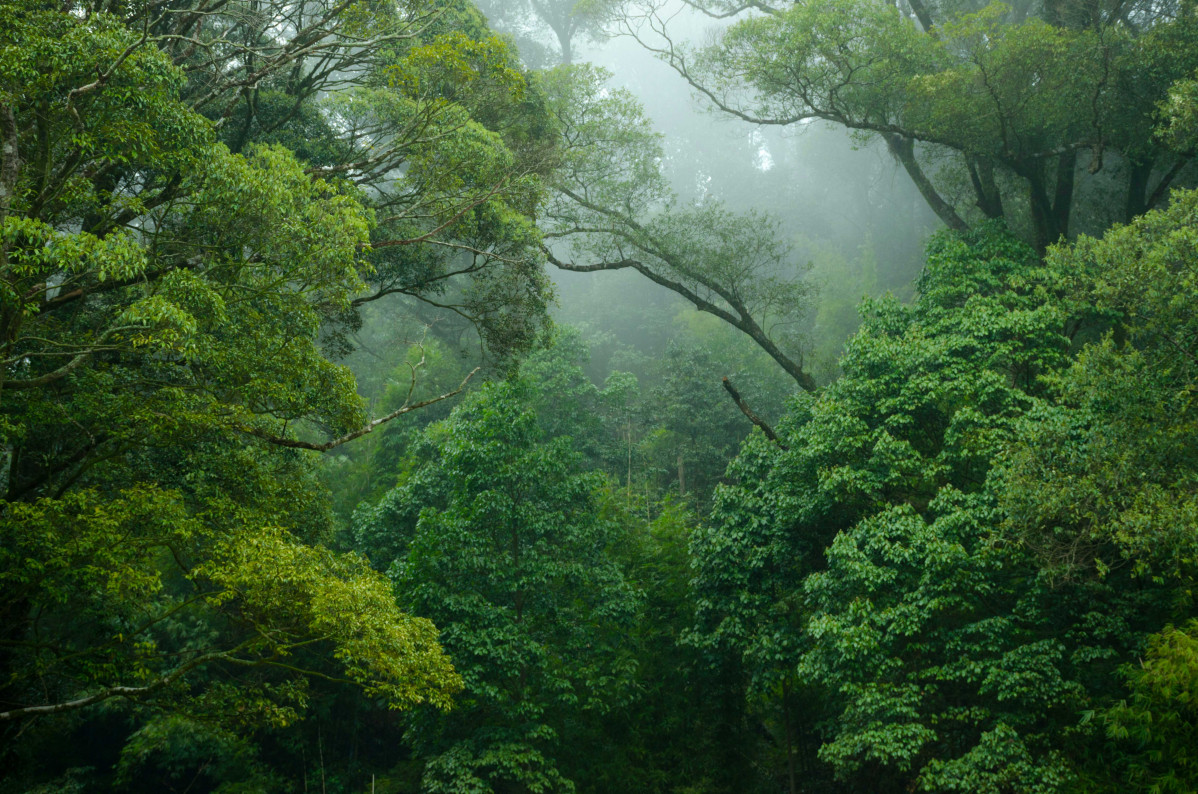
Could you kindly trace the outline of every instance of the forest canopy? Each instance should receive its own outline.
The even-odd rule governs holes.
[[[86,3],[0,0],[0,793],[73,791],[754,794],[758,792],[1189,792],[1198,789],[1198,413],[1198,168],[1198,17],[1192,2],[906,0],[526,2],[451,0],[150,0]],[[620,59],[654,56],[671,81],[659,94],[587,59],[622,46]],[[707,114],[662,130],[661,109],[686,92]]]

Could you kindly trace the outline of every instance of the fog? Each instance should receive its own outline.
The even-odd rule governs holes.
[[[719,199],[738,212],[753,209],[769,212],[781,221],[781,232],[792,247],[795,277],[805,279],[816,288],[799,341],[813,370],[822,378],[832,377],[843,342],[857,325],[857,305],[862,297],[890,292],[908,298],[920,267],[924,240],[940,224],[881,141],[853,140],[844,130],[820,123],[779,126],[753,125],[712,108],[669,66],[628,35],[575,42],[574,62],[590,62],[611,72],[610,86],[633,92],[664,139],[667,172],[681,202]],[[601,377],[609,356],[629,346],[649,357],[660,356],[671,342],[686,343],[688,302],[632,272],[580,274],[552,270],[557,292],[556,322],[579,326],[592,343],[594,376]],[[701,43],[718,35],[721,23],[678,4],[665,13],[674,40]],[[554,65],[556,39],[547,30],[538,31],[525,26],[518,38],[530,64]]]

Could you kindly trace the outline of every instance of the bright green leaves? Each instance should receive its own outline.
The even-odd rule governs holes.
[[[698,68],[711,76],[719,90],[737,90],[749,85],[755,93],[747,108],[752,115],[796,120],[811,117],[845,119],[853,127],[884,127],[897,122],[905,103],[904,94],[912,77],[932,68],[937,58],[937,44],[901,16],[894,7],[880,2],[834,2],[796,4],[780,14],[747,19],[731,29],[717,48],[701,51]]]
[[[1065,30],[1034,19],[1012,26],[1006,19],[1010,9],[995,3],[980,12],[951,21],[938,29],[938,69],[913,76],[908,87],[904,124],[929,140],[942,141],[969,153],[1020,159],[1089,135],[1094,128],[1103,128],[1108,120],[1093,114],[1102,105],[1094,98],[1102,93],[1110,49],[1125,43],[1112,31],[1104,42],[1092,31]]]
[[[1068,789],[1073,780],[1063,756],[1054,753],[1039,759],[1034,757],[1017,731],[1000,722],[995,728],[983,734],[975,747],[959,759],[931,761],[922,782],[925,790],[945,792],[967,792],[981,794],[1000,794],[1011,791],[1026,792],[1030,794],[1047,794]]]
[[[451,99],[463,94],[467,96],[481,94],[484,90],[501,92],[514,100],[522,99],[525,88],[525,77],[514,66],[514,57],[509,45],[494,37],[476,41],[460,31],[439,37],[430,43],[415,47],[404,55],[400,63],[385,70],[392,86],[402,88],[407,94],[429,94]]]
[[[1129,790],[1178,794],[1193,790],[1198,783],[1198,762],[1193,751],[1198,744],[1198,622],[1192,620],[1185,628],[1168,627],[1150,639],[1143,660],[1125,671],[1131,691],[1131,698],[1113,707],[1107,714],[1109,735],[1126,744],[1130,751],[1122,760]]]
[[[1143,532],[1142,544],[1123,553],[1141,565],[1189,565],[1189,481],[1188,409],[1163,397],[1187,391],[1189,364],[1164,350],[1163,331],[1188,346],[1188,317],[1183,318],[1191,221],[1186,197],[1170,218],[1148,217],[1140,230],[1057,253],[1056,267],[1040,268],[1028,249],[997,230],[934,238],[916,304],[905,308],[892,299],[867,302],[865,320],[841,362],[845,375],[814,399],[797,402],[779,434],[787,450],[752,441],[729,471],[738,481],[718,493],[711,529],[696,538],[699,641],[741,655],[760,693],[769,681],[790,678],[812,688],[824,711],[811,718],[823,726],[818,758],[848,785],[927,790],[1065,791],[1079,770],[1065,759],[1099,739],[1094,725],[1078,725],[1077,711],[1113,699],[1116,660],[1126,660],[1170,608],[1171,588],[1130,582],[1122,559],[1099,555],[1106,580],[1093,574],[1094,547]],[[1102,343],[1086,347],[1070,370],[1071,334],[1083,335],[1119,316],[1139,351]]]
[[[861,780],[871,774],[898,774],[901,778],[919,778],[922,790],[937,790],[946,769],[965,776],[965,790],[1001,790],[1002,765],[988,766],[987,730],[1013,734],[1029,764],[1053,768],[1056,779],[1064,777],[1045,740],[1041,719],[1068,713],[1080,703],[1078,686],[1062,678],[1064,648],[1056,639],[1037,640],[1034,628],[1025,622],[1037,595],[1033,586],[1027,604],[1010,604],[1011,595],[999,582],[1021,570],[1021,561],[987,545],[984,539],[994,514],[986,499],[945,490],[930,508],[938,517],[931,522],[900,506],[879,514],[838,535],[827,553],[828,569],[807,578],[805,585],[812,613],[806,628],[809,646],[797,668],[800,679],[816,684],[838,705],[839,721],[819,753],[844,779]],[[1014,607],[1015,618],[995,616],[1004,602]]]
[[[175,494],[145,485],[106,499],[94,491],[79,491],[61,499],[8,505],[4,522],[6,543],[0,553],[0,581],[3,585],[5,611],[27,600],[51,610],[64,609],[76,615],[106,615],[117,643],[123,642],[126,633],[132,643],[137,632],[119,627],[123,621],[135,621],[143,605],[149,605],[162,595],[164,572],[144,565],[147,559],[165,558],[172,548],[180,549],[187,545],[198,526],[187,516]],[[103,659],[109,654],[97,648],[95,657]]]
[[[24,163],[14,208],[34,215],[48,210],[81,213],[114,199],[94,191],[91,177],[104,170],[129,167],[169,173],[194,164],[195,150],[211,138],[209,124],[176,99],[184,78],[168,56],[108,14],[78,15],[45,11],[34,4],[11,3],[0,12],[5,21],[0,48],[0,94],[19,116],[36,116],[36,124],[24,124],[18,152]],[[115,203],[137,203],[137,191],[127,190]]]
[[[65,641],[19,644],[7,663],[21,701],[33,696],[24,690],[32,684],[55,698],[77,697],[72,709],[118,697],[156,697],[195,714],[226,720],[225,709],[249,723],[294,720],[286,687],[303,685],[302,670],[285,661],[315,641],[323,641],[348,677],[398,709],[429,703],[445,709],[460,682],[440,649],[432,624],[397,612],[388,582],[360,559],[305,545],[278,527],[242,527],[228,536],[189,511],[182,493],[142,485],[108,497],[87,489],[56,500],[6,504],[5,547],[0,553],[4,614],[33,610],[47,626],[68,620],[74,627]],[[277,664],[291,682],[286,686],[269,685],[257,705],[213,691],[190,700],[183,682],[204,667],[271,668]],[[231,620],[243,636],[232,647],[212,648],[213,635],[201,628],[206,621]]]
[[[1162,137],[1176,149],[1184,151],[1193,149],[1198,142],[1198,103],[1198,80],[1194,79],[1178,80],[1170,89],[1167,99],[1161,104],[1160,111],[1163,121]]]
[[[447,707],[461,683],[441,649],[432,623],[400,612],[387,581],[358,557],[335,554],[318,543],[331,531],[326,504],[305,453],[280,449],[252,438],[292,438],[297,424],[340,434],[364,423],[364,407],[349,369],[331,361],[322,346],[327,321],[350,310],[372,270],[364,258],[377,218],[351,184],[326,181],[284,147],[243,141],[238,154],[213,141],[212,126],[180,99],[185,80],[157,39],[103,14],[51,12],[9,4],[0,15],[0,97],[13,122],[4,128],[4,211],[0,220],[0,347],[3,351],[3,546],[0,557],[7,649],[2,660],[6,720],[62,712],[75,721],[93,704],[129,715],[141,708],[170,711],[177,721],[151,722],[133,736],[122,772],[135,788],[162,753],[183,758],[176,737],[189,726],[220,723],[220,732],[195,731],[198,744],[246,761],[250,732],[293,724],[305,706],[304,683],[313,675],[351,685],[395,708]],[[115,763],[122,736],[106,747]]]
[[[226,263],[241,270],[237,275],[264,282],[264,286],[291,285],[291,289],[313,301],[336,309],[347,308],[350,298],[363,289],[359,250],[366,245],[373,218],[356,197],[308,174],[291,153],[280,147],[252,147],[243,155],[230,155],[219,146],[211,149],[202,172],[195,174],[195,185],[189,185],[194,211],[184,218],[185,229],[195,235],[188,240],[218,268]]]
[[[461,682],[437,643],[437,632],[430,621],[397,613],[388,581],[359,558],[301,544],[281,530],[268,527],[255,531],[243,531],[219,544],[211,561],[199,567],[192,575],[221,587],[208,601],[221,606],[233,601],[242,620],[256,627],[266,644],[260,651],[286,656],[295,648],[320,638],[331,646],[331,654],[345,669],[347,676],[395,708],[409,708],[426,703],[446,710]]]

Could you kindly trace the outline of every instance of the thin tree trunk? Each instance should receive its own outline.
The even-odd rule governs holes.
[[[786,749],[789,786],[789,794],[797,794],[796,777],[793,747],[794,743],[793,730],[790,713],[789,692],[789,685],[784,681],[782,686],[783,696],[783,713],[785,725]]]

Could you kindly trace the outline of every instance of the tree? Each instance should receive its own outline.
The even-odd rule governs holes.
[[[680,207],[663,177],[661,144],[629,93],[605,89],[603,71],[582,67],[557,70],[546,77],[546,87],[563,144],[562,160],[554,176],[551,196],[542,211],[549,262],[560,268],[576,272],[632,269],[741,331],[770,355],[804,390],[815,390],[815,381],[804,368],[800,350],[779,338],[804,310],[807,292],[784,244],[776,238],[773,220],[757,214],[736,215],[715,201]]]
[[[765,717],[791,722],[793,763],[808,776],[825,776],[887,792],[914,785],[929,759],[956,759],[976,744],[993,712],[979,719],[988,700],[969,677],[1023,644],[1018,632],[984,643],[965,603],[981,594],[990,563],[975,529],[988,525],[987,501],[978,494],[991,460],[1017,417],[1042,390],[1037,377],[1065,365],[1068,345],[1052,279],[1036,279],[1033,252],[991,228],[966,238],[943,234],[932,243],[917,305],[907,308],[892,298],[866,304],[863,324],[841,362],[845,375],[816,397],[802,401],[778,427],[783,450],[759,437],[748,444],[728,471],[735,484],[718,490],[710,526],[692,542],[697,564],[697,643],[740,659],[749,677],[749,690]],[[978,640],[977,654],[964,651],[967,636]],[[1050,713],[1022,702],[1015,712]],[[964,673],[967,681],[937,685]],[[794,702],[807,704],[806,713],[793,711]],[[793,697],[789,715],[781,707]]]
[[[559,49],[558,62],[567,65],[574,63],[574,42],[581,38],[595,39],[601,37],[610,21],[608,17],[617,4],[612,0],[517,0],[483,0],[478,5],[497,28],[511,31],[530,41],[535,41],[538,31],[547,28],[557,40]]]
[[[517,349],[541,332],[545,292],[531,210],[538,194],[532,168],[545,152],[535,125],[537,102],[504,46],[486,36],[478,13],[457,18],[443,5],[294,4],[62,7],[14,1],[0,11],[0,318],[0,433],[3,437],[0,661],[5,767],[23,786],[64,784],[71,767],[91,766],[94,786],[109,785],[126,740],[130,781],[175,748],[174,737],[193,729],[215,752],[252,753],[255,733],[291,724],[303,715],[313,679],[347,683],[398,709],[423,703],[446,709],[460,684],[430,622],[398,610],[386,581],[359,557],[329,550],[334,525],[310,452],[336,448],[445,395],[406,400],[382,417],[368,418],[350,372],[334,361],[336,333],[352,323],[356,302],[393,290],[431,299],[455,278],[463,300],[494,352]],[[44,737],[98,730],[103,740],[48,749]],[[473,20],[482,40],[453,29]],[[363,117],[387,122],[367,129]]]
[[[743,4],[764,12],[739,21],[714,45],[695,52],[673,40],[653,3],[629,18],[629,30],[670,64],[718,109],[753,123],[787,125],[822,119],[868,136],[881,137],[946,226],[959,231],[983,218],[1004,218],[1041,252],[1049,244],[1080,229],[1099,232],[1113,220],[1126,221],[1161,202],[1193,160],[1193,147],[1154,137],[1157,108],[1175,82],[1193,74],[1193,15],[1185,5],[1175,10],[1126,5],[1045,3],[1042,18],[1029,16],[1026,7],[910,4],[910,16],[894,3]],[[1106,197],[1114,189],[1123,199],[1111,208]],[[935,170],[939,162],[952,164],[944,175]],[[731,3],[710,9],[732,14]]]
[[[1085,348],[1071,367],[1054,379],[1055,404],[1029,416],[1001,471],[1001,500],[1011,532],[1021,545],[1034,552],[1040,567],[1057,581],[1134,582],[1137,589],[1161,588],[1170,593],[1187,593],[1193,580],[1195,552],[1194,519],[1198,506],[1193,480],[1196,424],[1194,410],[1186,397],[1195,384],[1194,352],[1198,329],[1185,305],[1193,298],[1198,194],[1179,191],[1168,209],[1149,212],[1129,225],[1111,229],[1102,239],[1081,238],[1074,247],[1053,249],[1049,259],[1072,277],[1068,294],[1082,306],[1109,319],[1114,328]],[[1097,790],[1123,791],[1184,790],[1194,786],[1194,759],[1187,750],[1194,728],[1194,710],[1187,704],[1198,669],[1193,653],[1193,608],[1187,597],[1173,602],[1147,642],[1139,659],[1125,659],[1120,675],[1129,688],[1104,713],[1111,747],[1087,769],[1087,785]]]
[[[1183,745],[1192,727],[1187,715],[1163,705],[1189,678],[1184,634],[1166,625],[1193,617],[1185,591],[1192,575],[1192,417],[1184,399],[1192,379],[1190,317],[1195,195],[1186,191],[1172,205],[1104,236],[1051,249],[1045,262],[995,229],[935,237],[914,307],[874,301],[842,361],[845,376],[779,424],[783,450],[760,439],[749,443],[730,470],[737,483],[718,492],[711,528],[696,537],[699,643],[740,656],[750,674],[750,693],[768,693],[780,680],[811,698],[798,757],[851,787],[877,790],[993,791],[1142,790],[1174,780],[1160,752]],[[1149,672],[1126,671],[1147,643],[1155,660]],[[1121,705],[1125,677],[1135,689],[1132,701]]]
[[[396,489],[356,518],[356,535],[376,566],[388,568],[404,608],[434,621],[442,628],[442,641],[465,681],[461,704],[450,717],[427,713],[414,717],[408,737],[426,763],[423,784],[426,791],[459,791],[498,788],[556,791],[573,791],[569,768],[561,760],[566,748],[586,736],[587,715],[603,714],[625,698],[633,658],[624,638],[635,614],[636,598],[609,554],[616,526],[599,511],[600,477],[583,472],[567,436],[553,434],[532,406],[549,395],[538,395],[535,380],[518,380],[487,385],[425,435],[422,458]]]

